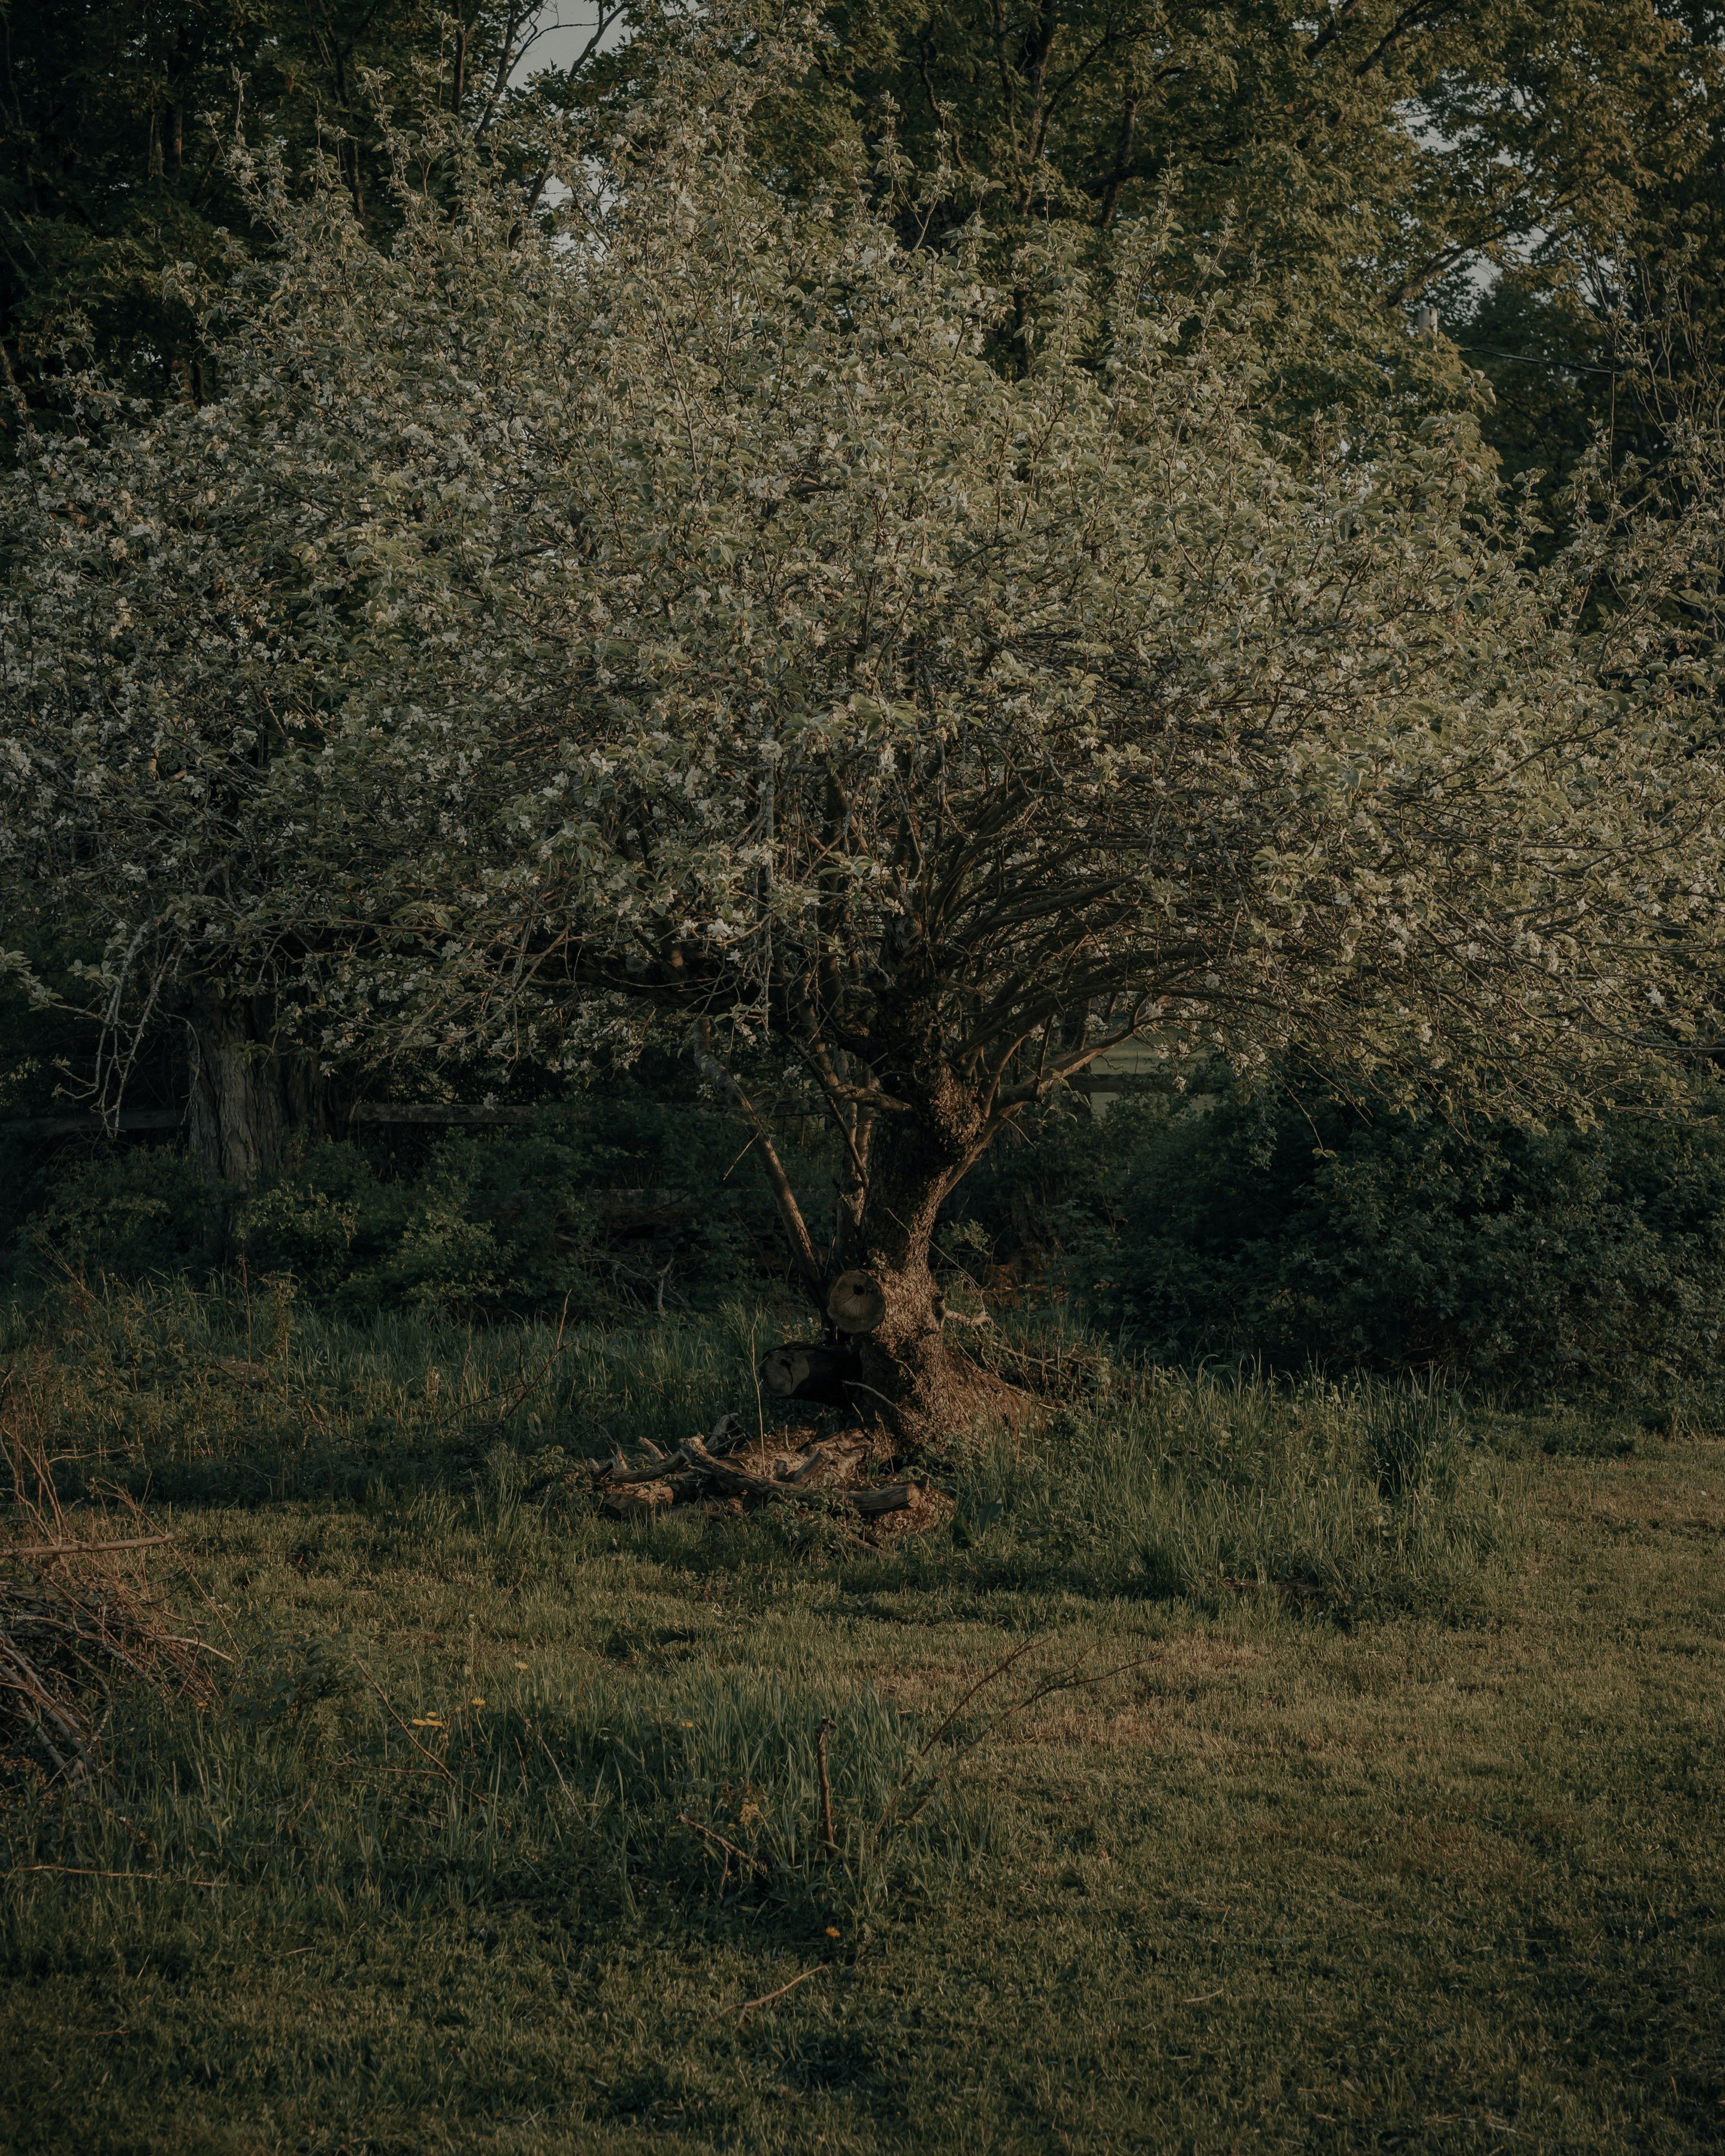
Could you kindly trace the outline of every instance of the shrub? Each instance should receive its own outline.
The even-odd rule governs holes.
[[[338,1300],[354,1311],[421,1307],[464,1315],[536,1309],[567,1298],[583,1316],[599,1297],[593,1274],[591,1216],[579,1194],[586,1163],[578,1145],[538,1132],[522,1139],[449,1139],[437,1147],[418,1175],[398,1181],[379,1173],[377,1161],[355,1144],[332,1143],[311,1149],[296,1168],[243,1205],[236,1222],[237,1239],[253,1270],[290,1272],[316,1301]]]
[[[163,1147],[105,1153],[81,1160],[54,1178],[39,1209],[24,1225],[21,1248],[27,1265],[40,1273],[105,1274],[133,1280],[208,1269],[221,1259],[224,1223],[219,1194],[182,1152]]]
[[[572,1318],[718,1308],[740,1291],[758,1293],[788,1270],[788,1260],[770,1197],[749,1164],[739,1169],[737,1127],[730,1117],[689,1098],[659,1098],[647,1086],[626,1082],[567,1103],[547,1103],[531,1123],[501,1133],[431,1135],[413,1125],[306,1147],[281,1174],[239,1204],[203,1179],[178,1150],[160,1147],[45,1164],[38,1178],[45,1197],[25,1223],[14,1254],[29,1273],[110,1276],[126,1282],[181,1271],[199,1277],[235,1259],[254,1276],[288,1275],[311,1303],[357,1312],[432,1311],[468,1320],[567,1311]]]
[[[1096,1315],[1147,1358],[1184,1363],[1216,1354],[1277,1366],[1440,1372],[1507,1393],[1667,1394],[1711,1368],[1725,1315],[1725,1125],[1702,1096],[1683,1119],[1609,1118],[1593,1130],[1487,1127],[1465,1133],[1437,1119],[1260,1091],[1226,1091],[1209,1111],[1151,1095],[1128,1101],[1081,1137],[1060,1135],[1065,1191],[1040,1213],[1041,1232],[1060,1246],[1060,1278]]]

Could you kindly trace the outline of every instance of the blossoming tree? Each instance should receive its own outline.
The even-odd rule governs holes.
[[[1290,1047],[1461,1098],[1571,1099],[1685,1039],[1684,983],[1713,932],[1720,797],[1697,584],[1712,537],[1706,493],[1675,519],[1584,518],[1555,568],[1536,575],[1466,434],[1434,422],[1358,439],[1268,439],[1255,424],[1249,343],[1211,309],[1164,293],[1147,234],[1097,292],[1055,249],[1019,267],[1040,301],[1018,368],[991,366],[1005,311],[964,246],[911,248],[857,202],[789,208],[751,174],[742,145],[749,76],[677,67],[603,160],[572,167],[562,207],[536,222],[455,142],[397,140],[401,236],[378,252],[331,186],[304,207],[275,196],[281,257],[232,324],[216,401],[39,444],[10,490],[3,766],[8,877],[102,930],[116,1001],[140,953],[234,993],[292,982],[335,1041],[457,1043],[636,1013],[672,1023],[754,1136],[812,1303],[859,1348],[862,1384],[909,1435],[962,1419],[987,1387],[949,1338],[929,1253],[940,1205],[1005,1127],[1113,1048],[1142,1036],[1257,1059]],[[835,1240],[819,1248],[744,1072],[776,1057],[831,1116],[843,1163]]]

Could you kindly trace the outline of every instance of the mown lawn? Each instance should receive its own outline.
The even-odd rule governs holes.
[[[532,2151],[1692,2150],[1725,2143],[1725,1443],[1693,1433],[1542,1449],[1531,1425],[1486,1494],[1502,1530],[1412,1575],[1276,1564],[1271,1543],[1301,1532],[1271,1488],[1305,1477],[1335,1539],[1350,1470],[1316,1423],[1233,1471],[1228,1548],[1170,1430],[1194,1426],[1184,1405],[1055,1425],[1038,1456],[959,1460],[955,1523],[877,1551],[724,1515],[637,1527],[534,1501],[504,1460],[468,1481],[173,1505],[208,1637],[240,1657],[210,1712],[132,1708],[105,1794],[77,1804],[16,1791],[6,1813],[0,2148],[23,2152]],[[1086,1568],[1085,1520],[1129,1449],[1159,1445],[1160,1498],[1137,1488],[1139,1557]],[[1098,1682],[1050,1694],[986,1733],[988,1716],[1078,1662]],[[820,1834],[814,1735],[829,1714],[835,1849]],[[1205,1408],[1211,1437],[1271,1411],[1239,1391]],[[1025,1652],[917,1759],[967,1688],[1027,1640]],[[1060,1447],[1089,1463],[1063,1516]],[[1446,1469],[1422,1502],[1462,1503],[1466,1481]],[[1271,1542],[1240,1555],[1255,1502]],[[807,1975],[768,2006],[727,2010]]]

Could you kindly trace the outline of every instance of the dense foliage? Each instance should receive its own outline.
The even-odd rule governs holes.
[[[926,185],[906,230],[940,237],[978,213],[998,237],[1002,270],[1025,233],[1066,224],[1095,252],[1166,198],[1188,254],[1259,278],[1276,302],[1263,322],[1292,400],[1418,397],[1478,409],[1487,439],[1512,467],[1568,465],[1603,418],[1639,447],[1657,434],[1623,369],[1617,316],[1667,303],[1674,280],[1704,313],[1718,279],[1724,187],[1717,116],[1720,52],[1710,11],[1687,0],[1467,0],[1439,8],[1349,0],[1323,7],[1077,0],[982,8],[969,0],[837,0],[814,15],[811,64],[757,116],[755,153],[776,185],[803,192],[870,176],[884,140]],[[331,157],[368,227],[386,231],[395,216],[377,110],[429,97],[480,135],[529,109],[620,110],[649,90],[664,51],[689,33],[674,9],[602,4],[546,41],[562,14],[493,0],[443,10],[403,0],[373,6],[85,0],[8,12],[0,133],[0,352],[32,397],[82,348],[149,393],[208,394],[213,354],[198,316],[239,259],[270,242],[222,155],[236,124],[279,141],[296,177]],[[1412,307],[1435,303],[1449,337],[1409,336]]]
[[[381,253],[333,183],[305,211],[275,193],[285,255],[228,347],[228,394],[87,442],[45,441],[10,492],[8,855],[64,915],[105,923],[116,990],[343,943],[368,965],[364,1025],[403,999],[482,1028],[511,973],[557,1007],[561,983],[791,1034],[819,1067],[880,1037],[879,1106],[909,1087],[910,1034],[932,1025],[988,1117],[1009,1060],[1078,1003],[1115,1010],[1076,1051],[1156,1010],[1256,1037],[1353,1034],[1366,1057],[1501,1065],[1510,1040],[1634,1024],[1674,928],[1704,916],[1713,778],[1692,729],[1708,680],[1655,608],[1671,576],[1707,573],[1711,519],[1611,536],[1585,523],[1553,577],[1532,578],[1465,438],[1445,430],[1279,444],[1255,426],[1250,352],[1163,283],[1149,238],[1111,297],[1114,337],[1102,367],[1073,341],[1077,266],[1045,258],[1037,365],[1007,379],[980,356],[1005,300],[957,254],[908,253],[863,208],[792,218],[752,182],[732,141],[700,128],[620,147],[626,193],[575,197],[567,236],[520,229],[514,194],[473,169],[459,217],[400,177],[404,230]],[[1616,603],[1587,636],[1576,608],[1604,585]]]
[[[978,211],[1009,250],[1026,232],[1064,224],[1103,252],[1122,223],[1169,199],[1190,256],[1255,275],[1276,297],[1270,338],[1291,400],[1440,396],[1483,403],[1487,434],[1517,463],[1551,464],[1611,409],[1615,316],[1686,245],[1717,267],[1717,242],[1704,205],[1720,202],[1717,98],[1721,63],[1715,20],[1706,10],[1645,0],[1467,0],[1435,7],[1388,0],[1245,0],[1218,6],[1210,0],[835,0],[814,67],[758,126],[762,162],[803,186],[865,163],[890,114],[900,153],[935,181],[921,223],[935,232]],[[1465,352],[1407,336],[1414,304],[1432,305]],[[1525,430],[1536,413],[1548,441],[1532,456]]]
[[[297,1298],[352,1318],[391,1312],[434,1313],[486,1322],[530,1314],[581,1322],[712,1309],[740,1296],[771,1300],[783,1292],[790,1261],[768,1190],[739,1161],[738,1132],[728,1115],[691,1099],[687,1083],[663,1091],[634,1082],[540,1108],[531,1120],[499,1133],[368,1126],[350,1138],[304,1146],[259,1188],[242,1197],[212,1181],[175,1145],[63,1149],[18,1180],[18,1216],[0,1264],[26,1291],[69,1278],[135,1283],[183,1275],[200,1282],[243,1271],[252,1281],[289,1280]],[[790,1133],[784,1150],[798,1168],[818,1176],[817,1162]]]
[[[1151,1359],[1189,1364],[1211,1356],[1293,1371],[1310,1366],[1425,1372],[1517,1398],[1597,1394],[1653,1400],[1712,1384],[1725,1317],[1725,1124],[1707,1097],[1679,1119],[1615,1116],[1591,1127],[1459,1127],[1307,1084],[1298,1090],[1234,1088],[1219,1074],[1219,1092],[1190,1104],[1155,1092],[1129,1098],[1099,1124],[1065,1118],[1015,1162],[972,1186],[972,1229],[949,1240],[978,1277],[1065,1286],[1075,1306]],[[1017,1254],[1019,1263],[991,1274],[985,1260]]]

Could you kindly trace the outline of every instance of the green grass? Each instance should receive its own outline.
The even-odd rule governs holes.
[[[1025,1444],[978,1442],[942,1465],[954,1510],[935,1533],[871,1549],[832,1522],[719,1516],[612,1524],[570,1497],[567,1463],[612,1436],[679,1436],[722,1404],[752,1410],[746,1312],[708,1327],[578,1337],[316,1326],[285,1305],[113,1291],[16,1321],[8,1353],[39,1413],[86,1458],[64,1471],[148,1486],[194,1561],[179,1600],[239,1662],[212,1712],[126,1706],[109,1789],[78,1803],[24,1791],[3,1815],[0,2149],[25,2151],[1692,2150],[1725,2141],[1723,1445],[1692,1424],[1664,1439],[1574,1417],[1517,1423],[1388,1388],[1296,1389],[1115,1373]],[[816,1732],[829,1718],[834,1848],[823,1835]],[[1075,1664],[1099,1679],[988,1720]],[[970,1686],[1021,1646],[1020,1661],[941,1727]],[[819,1969],[747,2018],[722,2010]]]

